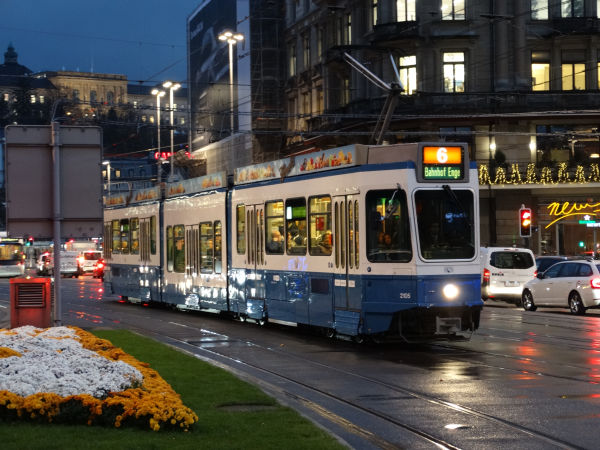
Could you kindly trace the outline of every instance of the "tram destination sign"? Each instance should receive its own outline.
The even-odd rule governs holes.
[[[452,143],[452,145],[445,145],[445,143],[420,143],[419,148],[417,166],[417,177],[419,182],[436,182],[440,181],[451,182],[461,182],[468,181],[468,156],[466,144],[458,143]]]

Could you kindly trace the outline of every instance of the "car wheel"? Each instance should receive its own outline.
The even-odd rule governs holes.
[[[581,315],[585,314],[586,309],[583,304],[580,295],[576,292],[572,292],[569,296],[569,306],[571,313],[577,315]]]
[[[532,294],[529,290],[524,290],[522,296],[522,305],[525,311],[534,311],[538,308],[537,307],[534,302]]]

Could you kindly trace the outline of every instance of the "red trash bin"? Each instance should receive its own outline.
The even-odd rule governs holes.
[[[52,287],[51,278],[11,278],[10,285],[11,313],[10,318],[11,328],[14,328],[26,325],[31,325],[40,328],[47,328],[51,326],[52,304]]]

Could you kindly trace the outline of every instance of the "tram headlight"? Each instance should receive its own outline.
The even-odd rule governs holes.
[[[460,292],[459,289],[455,284],[449,283],[444,286],[442,291],[444,296],[447,300],[453,300],[457,298]]]

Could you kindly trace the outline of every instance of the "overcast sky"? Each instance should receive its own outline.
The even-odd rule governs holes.
[[[186,64],[186,19],[201,0],[52,0],[0,0],[0,57],[3,64],[5,50],[11,42],[18,54],[18,62],[35,72],[47,70],[63,70],[102,73],[125,74],[130,81],[160,82],[167,79],[185,81],[187,75]]]

